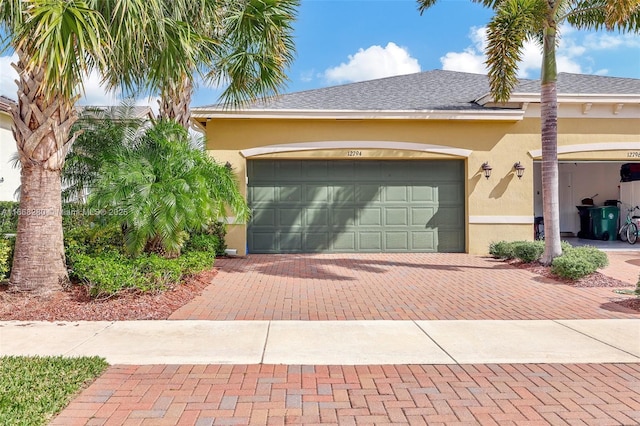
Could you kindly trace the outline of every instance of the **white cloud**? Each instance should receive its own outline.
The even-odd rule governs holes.
[[[485,56],[472,48],[468,48],[461,52],[449,52],[440,58],[443,70],[447,70],[464,72],[482,74],[487,74],[487,68],[484,62],[485,60]]]
[[[471,27],[469,35],[472,45],[460,52],[449,52],[440,58],[443,70],[447,70],[476,73],[487,73],[485,49],[487,45],[486,27]],[[582,57],[587,50],[586,46],[578,44],[574,39],[561,39],[556,58],[559,72],[582,73],[582,67],[576,59]],[[537,78],[540,70],[542,58],[540,46],[534,41],[526,41],[521,52],[522,57],[518,67],[518,78]]]
[[[324,76],[327,81],[331,83],[335,83],[354,82],[386,77],[413,73],[422,71],[417,59],[411,57],[407,49],[399,46],[390,41],[385,47],[374,45],[366,49],[360,49],[353,55],[349,55],[349,61],[338,66],[328,69],[324,72]]]
[[[17,79],[18,75],[10,64],[17,61],[17,55],[14,54],[10,56],[0,56],[0,94],[10,98],[16,100],[17,87],[14,81]]]

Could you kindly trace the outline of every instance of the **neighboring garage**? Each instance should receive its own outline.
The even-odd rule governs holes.
[[[358,161],[342,160],[321,161],[317,160],[251,160],[247,162],[248,174],[248,199],[253,216],[248,229],[248,253],[374,252],[465,252],[465,209],[464,162],[459,160],[395,161],[362,160]]]

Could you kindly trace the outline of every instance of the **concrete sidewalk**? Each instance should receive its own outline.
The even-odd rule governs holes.
[[[640,363],[640,322],[634,318],[589,320],[470,321],[464,320],[420,321],[127,321],[115,322],[0,322],[0,355],[100,355],[111,364],[274,364],[307,365],[428,364],[610,363]]]

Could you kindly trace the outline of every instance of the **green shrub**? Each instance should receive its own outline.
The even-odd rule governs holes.
[[[212,267],[215,257],[213,253],[196,251],[188,252],[177,258],[169,259],[154,254],[144,255],[132,259],[120,253],[106,251],[92,254],[84,253],[79,253],[73,256],[71,275],[87,287],[92,297],[104,297],[114,295],[122,291],[133,290],[146,293],[162,291],[179,282],[187,275],[195,274]]]
[[[171,285],[179,282],[183,275],[182,267],[178,259],[169,259],[153,254],[141,256],[132,261],[134,268],[145,278],[135,287],[139,290],[144,292],[165,290]]]
[[[512,242],[502,241],[491,243],[489,248],[489,252],[494,258],[501,259],[507,259],[507,260],[515,258],[514,249],[514,245]]]
[[[4,201],[0,201],[0,238],[5,234],[15,234],[17,230],[18,214],[19,202]]]
[[[520,260],[525,263],[531,263],[540,259],[544,250],[544,241],[518,241],[513,244],[513,251],[514,257]]]
[[[605,253],[594,247],[588,246],[582,247],[575,247],[563,253],[563,255],[554,259],[551,268],[551,272],[559,277],[576,280],[586,276],[594,272],[598,269],[608,265],[608,259]]]
[[[185,251],[191,251],[208,252],[216,254],[218,250],[220,245],[220,241],[218,235],[206,234],[197,234],[191,236],[186,245]]]
[[[123,290],[130,289],[143,288],[146,281],[140,272],[133,267],[132,261],[118,254],[112,253],[104,253],[92,256],[85,254],[79,254],[75,256],[71,273],[75,277],[88,287],[90,296],[97,297],[115,294]]]
[[[9,240],[0,238],[0,280],[4,279],[10,270],[10,262],[12,251],[12,245]]]
[[[184,275],[191,275],[196,274],[212,267],[214,262],[215,253],[203,251],[193,251],[184,253],[177,259],[180,263]]]

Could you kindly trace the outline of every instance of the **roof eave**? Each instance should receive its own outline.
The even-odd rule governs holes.
[[[640,103],[640,94],[563,94],[557,94],[557,103],[571,103],[580,104],[584,103],[601,104],[608,104],[621,103],[625,104],[632,103]],[[512,93],[509,99],[508,103],[541,103],[541,98],[540,93]],[[492,95],[489,92],[475,101],[482,106],[495,103]]]
[[[310,110],[276,109],[228,110],[204,108],[192,108],[192,118],[197,121],[202,121],[208,119],[223,118],[227,119],[231,118],[294,119],[318,119],[349,120],[381,119],[414,120],[466,120],[499,121],[518,121],[524,118],[524,110],[504,110],[500,109],[494,110]]]

